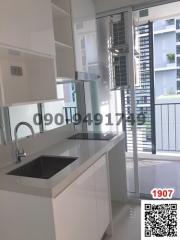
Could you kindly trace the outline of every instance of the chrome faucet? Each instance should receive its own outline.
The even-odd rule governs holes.
[[[14,130],[15,142],[16,157],[17,163],[21,162],[23,160],[21,159],[26,157],[26,152],[25,154],[23,147],[22,150],[20,150],[18,137],[17,135],[19,127],[24,126],[28,127],[30,130],[32,134],[33,137],[35,134],[33,128],[29,123],[25,122],[21,122],[17,124]]]

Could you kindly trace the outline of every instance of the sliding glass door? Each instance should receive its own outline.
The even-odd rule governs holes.
[[[106,94],[102,94],[102,99],[104,98],[103,104],[106,104],[108,110],[109,108],[110,113],[123,115],[121,125],[113,129],[115,130],[124,131],[127,142],[131,141],[130,148],[127,144],[127,149],[128,153],[127,158],[127,174],[130,178],[128,176],[128,191],[137,197],[139,197],[139,188],[138,165],[137,140],[137,132],[136,109],[135,83],[136,79],[136,71],[135,44],[134,46],[135,38],[135,29],[132,10],[128,8],[126,11],[113,13],[101,17],[97,19],[99,50],[100,74],[102,83]],[[129,161],[129,154],[131,155],[131,159]]]

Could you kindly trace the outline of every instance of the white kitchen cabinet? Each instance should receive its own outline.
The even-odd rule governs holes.
[[[94,165],[95,169],[95,182],[96,190],[97,208],[97,212],[98,232],[98,239],[101,239],[103,236],[111,221],[110,210],[111,210],[110,203],[109,187],[109,183],[107,163],[106,157],[105,155],[100,159],[99,159],[97,163]]]
[[[28,53],[12,49],[0,47],[0,102],[1,106],[10,106],[15,104],[39,102],[44,101],[55,99],[57,98],[56,86],[55,71],[54,62],[54,58],[41,56]]]
[[[0,8],[0,106],[10,106],[16,104],[26,104],[47,101],[57,99],[55,68],[55,51],[53,31],[53,25],[51,4],[51,0],[2,0],[0,3],[1,7]]]
[[[106,232],[107,228],[111,223],[111,219],[110,214],[111,208],[109,192],[109,179],[106,161],[106,155],[105,155],[89,168],[62,192],[55,198],[42,197],[12,192],[8,192],[0,190],[0,238],[3,240],[53,240],[101,240],[102,236]],[[7,231],[7,226],[11,226],[10,231]]]
[[[0,45],[10,46],[16,48],[30,51],[42,54],[50,55],[54,55],[53,34],[53,28],[52,17],[51,4],[50,0],[1,0],[0,3]]]
[[[90,168],[82,175],[71,185],[61,194],[53,201],[53,205],[55,222],[56,236],[56,240],[85,240],[83,239],[90,240],[99,240],[97,232],[98,230],[97,226],[96,209],[96,200],[95,187],[94,170],[94,166]]]
[[[56,240],[54,230],[53,213],[52,209],[51,198],[47,198],[19,193],[0,190],[0,239],[3,240]]]
[[[127,192],[128,192],[127,188],[127,184],[126,165],[126,158],[125,154],[126,150],[126,140],[124,137],[121,141],[108,152],[109,168],[110,181],[111,197],[112,201],[120,202],[125,203],[127,202]]]
[[[52,0],[52,13],[53,19],[54,41],[55,48],[56,62],[56,77],[58,80],[71,79],[75,79],[75,60],[74,51],[73,34],[72,25],[71,8],[71,4],[70,0]]]
[[[110,217],[110,205],[109,186],[108,171],[106,161],[106,155],[105,155],[97,161],[97,163],[92,166],[61,194],[53,202],[54,216],[55,220],[56,238],[58,240],[100,240],[111,222]]]

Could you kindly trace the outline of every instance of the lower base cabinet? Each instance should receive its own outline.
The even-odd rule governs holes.
[[[93,240],[91,239],[97,240],[97,230],[96,207],[95,184],[95,179],[93,178],[94,170],[94,166],[90,168],[62,193],[54,200],[53,205],[55,222],[56,236],[56,240]]]
[[[71,185],[53,201],[54,219],[55,223],[56,235],[56,240],[100,240],[105,232],[110,222],[110,212],[109,191],[108,178],[106,160],[106,156],[104,156],[100,159],[82,175]]]
[[[109,179],[106,155],[104,155],[93,165],[81,175],[69,186],[55,198],[49,198],[0,190],[0,239],[3,240],[100,240],[111,222],[111,218],[110,211],[111,209],[109,193]]]
[[[106,160],[106,156],[103,156],[102,158],[98,160],[98,162],[94,165],[95,169],[95,181],[96,191],[97,211],[97,217],[98,235],[98,240],[102,238],[111,221],[110,215],[111,207],[111,202],[109,188],[109,174]]]

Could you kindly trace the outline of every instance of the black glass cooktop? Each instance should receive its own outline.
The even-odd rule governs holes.
[[[109,133],[100,133],[90,132],[88,133],[79,133],[74,135],[69,138],[70,139],[89,140],[105,140],[107,141],[113,139],[116,135],[117,134]]]

